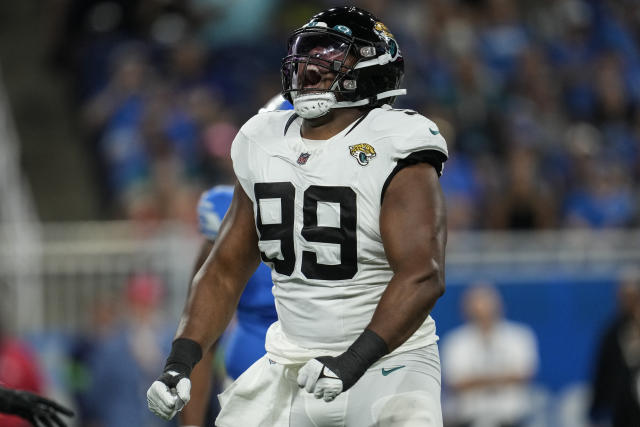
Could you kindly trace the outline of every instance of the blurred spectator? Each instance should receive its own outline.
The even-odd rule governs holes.
[[[537,163],[538,159],[533,150],[523,147],[514,147],[510,152],[507,158],[508,162],[504,171],[506,176],[503,181],[505,185],[497,194],[493,194],[489,201],[489,211],[487,224],[490,228],[520,230],[550,228],[553,224],[556,216],[554,202],[549,189],[545,185],[544,180],[540,179]]]
[[[567,195],[566,206],[566,222],[568,226],[597,228],[612,227],[622,227],[631,225],[634,218],[636,207],[633,200],[634,195],[630,187],[628,174],[618,166],[617,167],[611,162],[589,161],[586,165],[588,169],[588,175],[585,181]]]
[[[143,45],[123,45],[113,54],[110,79],[106,87],[87,103],[84,113],[85,124],[93,149],[97,154],[98,171],[102,172],[107,198],[123,203],[125,194],[140,191],[148,185],[150,170],[149,159],[145,149],[141,126],[145,106],[148,101],[153,84],[151,71]]]
[[[219,122],[208,127],[204,134],[204,141],[207,154],[214,166],[213,171],[213,181],[222,184],[232,184],[235,178],[231,161],[230,156],[231,145],[239,129],[233,124],[229,122]]]
[[[590,418],[595,426],[631,427],[640,425],[640,270],[627,271],[622,275],[618,291],[618,310],[615,317],[602,336],[597,353],[595,371],[592,384],[593,393],[589,413]]]
[[[448,143],[448,148],[450,155],[450,159],[447,163],[447,173],[442,175],[441,183],[447,205],[447,225],[450,230],[461,230],[470,229],[476,226],[477,219],[476,217],[478,206],[481,196],[478,186],[474,163],[464,153],[458,152],[455,143]],[[436,117],[432,117],[436,124],[447,141],[456,141],[455,132],[449,121]]]
[[[142,220],[177,219],[195,225],[195,217],[186,213],[193,212],[201,187],[200,183],[207,169],[204,144],[205,130],[218,119],[220,108],[214,93],[201,77],[202,51],[197,43],[186,41],[171,52],[173,59],[169,69],[173,74],[173,81],[165,81],[152,72],[143,45],[133,45],[116,52],[114,59],[114,70],[109,85],[86,105],[85,114],[87,128],[98,145],[101,168],[109,189],[107,199],[115,201],[121,216],[131,219]],[[177,51],[184,46],[184,52]]]
[[[35,393],[40,394],[44,391],[44,381],[37,360],[35,356],[25,343],[16,338],[6,335],[1,323],[0,325],[0,385],[12,389],[23,390]],[[29,427],[30,423],[16,416],[12,416],[0,414],[0,426],[7,427]]]
[[[523,425],[530,410],[530,404],[528,392],[529,382],[537,370],[538,358],[536,338],[530,328],[503,319],[501,298],[495,288],[485,283],[472,284],[463,297],[463,307],[468,323],[452,331],[444,338],[442,346],[444,379],[451,399],[451,404],[448,425],[459,427],[514,427]]]
[[[515,70],[518,57],[527,47],[528,41],[523,21],[518,15],[518,8],[517,3],[510,0],[486,0],[486,9],[482,15],[482,26],[480,34],[480,50],[486,63],[497,76],[498,81],[507,81]]]
[[[89,425],[91,420],[95,419],[93,404],[88,393],[92,384],[91,365],[94,354],[102,341],[108,338],[113,331],[116,321],[117,312],[116,299],[107,297],[96,301],[89,311],[91,318],[88,323],[87,329],[80,332],[73,340],[70,346],[70,365],[69,374],[70,384],[77,407],[77,415],[78,423],[83,426]]]
[[[164,287],[159,278],[150,274],[139,274],[133,276],[126,285],[123,300],[126,310],[122,324],[111,334],[100,343],[93,353],[90,364],[91,385],[86,397],[87,404],[93,409],[91,425],[103,427],[138,426],[142,427],[165,426],[168,424],[146,410],[145,390],[147,383],[155,379],[157,371],[163,363],[163,355],[169,351],[173,332],[164,322],[161,311],[163,299]]]

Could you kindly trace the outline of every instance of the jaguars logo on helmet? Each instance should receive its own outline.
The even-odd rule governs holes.
[[[380,22],[376,22],[374,26],[374,30],[381,38],[385,40],[388,46],[389,52],[392,58],[395,58],[400,52],[396,41],[393,35],[389,30],[384,23]]]
[[[361,143],[349,147],[351,156],[355,158],[361,166],[365,166],[369,164],[370,160],[376,156],[375,149],[370,145],[366,143]]]

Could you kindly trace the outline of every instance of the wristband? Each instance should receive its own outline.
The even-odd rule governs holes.
[[[336,357],[324,356],[316,358],[341,379],[343,386],[342,392],[352,387],[371,365],[389,352],[386,342],[376,333],[368,329],[366,329],[344,353]],[[320,378],[327,377],[323,370],[320,375]]]
[[[202,357],[202,350],[200,345],[196,341],[186,338],[179,338],[173,341],[171,351],[165,365],[164,372],[170,371],[174,371],[189,377],[194,366],[199,362]]]
[[[369,329],[365,329],[363,332],[349,348],[347,352],[351,353],[358,359],[361,366],[366,370],[374,363],[389,352],[386,342],[375,332]]]

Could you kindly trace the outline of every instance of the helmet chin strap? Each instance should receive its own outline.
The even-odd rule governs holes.
[[[349,108],[363,106],[367,105],[371,103],[371,99],[369,98],[356,101],[337,101],[334,93],[329,91],[324,92],[314,93],[293,96],[293,103],[296,114],[304,119],[312,119],[324,116],[332,109],[339,108]],[[403,95],[406,95],[406,89],[397,89],[383,92],[376,95],[376,100]]]

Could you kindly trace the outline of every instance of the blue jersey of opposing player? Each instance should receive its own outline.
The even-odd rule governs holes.
[[[272,290],[271,270],[265,264],[261,263],[255,273],[249,280],[241,297],[237,309],[237,325],[229,337],[225,355],[226,370],[230,377],[236,378],[265,353],[264,343],[267,329],[277,318]],[[208,239],[212,241],[216,239],[221,221],[230,205],[233,194],[233,186],[216,186],[203,194],[198,205],[199,223],[202,234]]]

